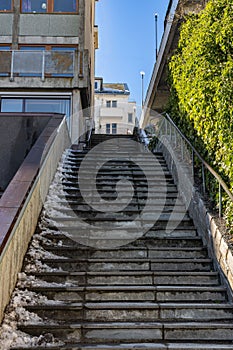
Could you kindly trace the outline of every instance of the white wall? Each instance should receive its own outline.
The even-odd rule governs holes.
[[[132,133],[135,124],[136,110],[136,102],[129,102],[129,95],[110,94],[100,93],[96,93],[95,96],[95,133],[106,133],[106,124],[117,124],[117,134],[123,134]],[[132,119],[132,123],[128,122],[128,113],[132,113],[133,117]],[[112,101],[117,101],[117,107],[112,107]],[[111,107],[106,106],[107,101],[111,101]]]

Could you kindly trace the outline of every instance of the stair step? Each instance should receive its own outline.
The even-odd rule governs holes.
[[[34,336],[38,336],[42,333],[51,333],[60,340],[69,339],[69,342],[74,342],[81,341],[82,339],[90,343],[103,342],[107,342],[112,343],[126,341],[136,342],[141,341],[156,341],[163,340],[168,341],[181,340],[186,341],[191,340],[204,341],[208,340],[212,341],[219,341],[223,340],[233,341],[233,323],[207,322],[187,322],[183,323],[171,322],[133,322],[135,323],[128,322],[94,323],[84,323],[58,324],[52,324],[48,323],[33,325],[35,324],[22,325],[19,327],[21,330]]]
[[[181,302],[185,301],[200,302],[223,302],[227,300],[226,290],[224,287],[210,286],[212,287],[198,286],[199,287],[193,286],[140,286],[116,286],[118,285],[110,286],[91,286],[83,287],[61,286],[52,285],[50,286],[42,286],[28,287],[29,290],[45,295],[50,299],[70,301],[74,300],[77,301],[96,301],[100,302],[113,301],[140,301],[169,302]]]
[[[184,258],[207,258],[207,250],[204,248],[167,248],[163,247],[147,249],[141,247],[131,248],[121,247],[121,249],[104,250],[91,250],[90,248],[82,249],[77,249],[77,247],[69,246],[63,246],[53,247],[46,245],[43,247],[48,251],[60,256],[65,256],[71,258],[76,258],[77,256],[80,258],[98,258],[96,259],[103,258],[140,258],[178,258],[181,256]]]
[[[130,244],[127,245],[127,247],[133,247],[131,248],[139,247],[148,249],[161,247],[165,246],[170,247],[177,247],[183,248],[194,247],[203,247],[203,243],[201,238],[197,236],[196,230],[186,230],[185,232],[177,230],[177,234],[182,237],[170,237],[163,232],[165,231],[156,231],[157,234],[162,236],[163,235],[168,237],[149,238],[144,236]],[[45,232],[44,236],[56,245],[60,242],[59,244],[68,245],[72,245],[77,248],[81,248],[86,247],[76,242],[67,236],[58,231],[55,233],[51,233]],[[186,231],[186,237],[184,235]]]
[[[36,313],[39,317],[52,319],[54,321],[65,321],[71,322],[80,321],[91,322],[95,321],[102,322],[116,322],[120,321],[128,322],[133,319],[140,321],[154,321],[155,319],[159,321],[170,320],[183,321],[181,320],[207,322],[205,321],[233,320],[233,306],[229,304],[195,304],[163,303],[140,302],[136,303],[120,301],[122,302],[96,303],[87,303],[61,303],[56,305],[52,304],[40,305],[27,305],[26,309],[30,312]]]
[[[212,259],[144,259],[121,259],[121,262],[117,259],[61,259],[41,259],[42,263],[49,265],[50,267],[57,268],[62,267],[63,270],[88,271],[106,271],[110,270],[115,271],[133,270],[158,271],[207,271],[211,270],[212,263]]]
[[[219,284],[218,273],[216,272],[163,272],[141,271],[127,271],[115,272],[111,271],[101,272],[60,272],[42,272],[32,274],[36,277],[50,283],[69,283],[76,284],[80,286],[87,285],[91,286],[92,285],[133,285],[180,285],[210,286],[215,286]]]

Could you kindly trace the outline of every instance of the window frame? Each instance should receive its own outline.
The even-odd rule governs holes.
[[[25,11],[23,11],[23,0],[20,0],[20,7],[21,13],[26,14],[61,14],[61,15],[68,14],[75,15],[79,14],[79,0],[76,0],[76,10],[72,12],[66,12],[58,11],[54,11],[54,1],[57,1],[55,0],[45,0],[43,1],[47,3],[47,7],[45,12]],[[13,5],[12,8],[13,10]],[[12,1],[13,3],[13,0]]]
[[[8,13],[13,12],[13,7],[14,3],[13,5],[14,0],[10,0],[11,4],[11,9],[9,10],[1,10],[0,8],[0,13]]]

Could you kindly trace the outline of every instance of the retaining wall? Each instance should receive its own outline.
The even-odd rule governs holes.
[[[35,230],[40,212],[50,184],[56,171],[58,163],[64,150],[70,146],[70,141],[66,123],[62,115],[50,115],[50,120],[45,128],[11,181],[0,200],[0,321],[2,320],[5,308],[9,302],[11,294],[15,286],[17,279],[18,272],[20,272],[25,254],[32,236]]]
[[[189,210],[189,214],[193,221],[198,233],[203,239],[204,243],[207,247],[209,255],[213,260],[215,267],[220,273],[222,281],[228,288],[228,293],[231,300],[233,300],[233,255],[218,226],[216,220],[207,209],[202,199],[200,194],[194,186],[192,181],[191,166],[188,166],[180,161],[179,156],[176,152],[173,146],[170,145],[169,140],[164,136],[161,141],[160,148],[165,157],[167,164],[182,197],[187,210]]]

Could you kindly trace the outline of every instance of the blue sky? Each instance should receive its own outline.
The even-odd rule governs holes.
[[[139,106],[141,103],[142,88],[140,71],[145,71],[144,84],[145,95],[152,73],[155,60],[155,13],[158,13],[158,46],[163,33],[164,24],[164,20],[169,0],[99,0],[96,4],[96,23],[99,27],[99,48],[96,52],[96,76],[104,78],[104,82],[127,82],[131,93],[131,99],[136,101]]]

